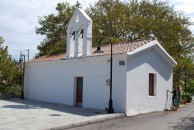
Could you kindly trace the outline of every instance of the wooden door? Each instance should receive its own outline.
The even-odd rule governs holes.
[[[76,90],[76,105],[78,106],[82,106],[82,102],[83,98],[82,100],[83,96],[83,77],[77,77],[77,81]]]

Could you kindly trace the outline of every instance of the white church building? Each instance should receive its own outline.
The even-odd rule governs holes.
[[[25,73],[24,92],[25,98],[35,100],[45,101],[48,102],[79,106],[86,108],[91,108],[105,110],[108,106],[110,87],[110,45],[102,45],[100,52],[96,52],[96,48],[92,48],[92,21],[88,15],[81,9],[77,9],[69,22],[67,32],[67,49],[66,53],[52,56],[44,56],[33,59],[26,63]],[[129,116],[153,111],[162,111],[166,108],[167,98],[166,94],[168,88],[171,92],[173,84],[173,69],[177,64],[173,58],[167,53],[157,40],[144,40],[146,41],[129,42],[113,44],[113,46],[112,93],[113,107],[115,112],[122,112]]]

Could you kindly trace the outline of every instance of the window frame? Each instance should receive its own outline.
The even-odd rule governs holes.
[[[155,91],[156,87],[156,75],[153,73],[149,73],[149,77],[148,81],[149,79],[148,90],[148,95],[151,96],[156,96],[156,89]]]

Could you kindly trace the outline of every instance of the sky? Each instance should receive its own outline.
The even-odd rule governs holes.
[[[4,40],[5,40],[4,45],[8,46],[8,50],[11,55],[17,60],[18,60],[20,56],[20,52],[22,51],[22,53],[27,55],[27,51],[25,50],[29,49],[30,51],[30,59],[32,59],[38,52],[37,47],[44,38],[45,37],[35,33],[35,27],[39,27],[38,21],[38,17],[40,17],[48,15],[52,13],[55,13],[55,10],[57,3],[65,2],[67,0],[0,0],[0,36],[3,36]],[[180,10],[184,12],[186,16],[190,17],[191,21],[194,22],[194,1],[192,0],[168,0],[169,4],[174,6],[175,10]],[[84,9],[90,5],[88,4],[93,4],[98,0],[78,0]],[[68,1],[71,5],[75,5],[77,1],[77,0],[69,0]],[[194,26],[190,26],[190,28],[194,35]]]

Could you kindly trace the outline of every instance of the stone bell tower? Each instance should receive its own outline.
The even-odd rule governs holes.
[[[67,33],[67,46],[66,57],[68,58],[72,58],[85,57],[89,55],[91,55],[92,39],[92,21],[90,17],[81,9],[77,8],[68,24]]]

